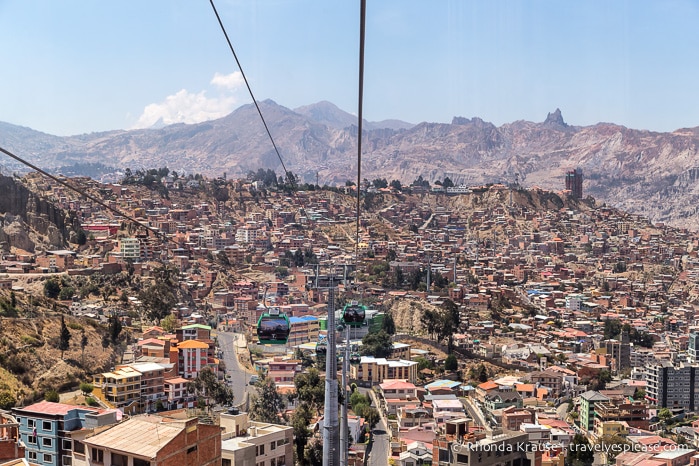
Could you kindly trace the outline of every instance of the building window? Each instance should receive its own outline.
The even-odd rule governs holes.
[[[127,456],[114,453],[111,453],[111,464],[114,466],[128,466],[128,458]]]
[[[51,431],[52,429],[52,423],[49,421],[43,421],[42,425],[42,429],[45,431]]]
[[[81,442],[77,441],[73,441],[73,449],[75,453],[83,455],[85,454],[85,444]]]
[[[45,447],[49,447],[50,449],[53,445],[52,438],[48,438],[44,437],[43,439],[42,437],[42,445]]]
[[[62,442],[62,449],[65,451],[71,451],[72,449],[72,441],[69,439],[63,439]]]
[[[27,459],[32,460],[36,460],[37,458],[37,453],[33,451],[28,451],[26,452],[27,456]]]
[[[43,462],[46,463],[52,463],[53,461],[52,455],[50,454],[44,453],[43,456]]]
[[[28,435],[27,442],[29,444],[36,444],[37,442],[37,437],[33,435]]]
[[[276,448],[276,442],[274,441],[273,440],[270,444],[270,450],[275,450]]]
[[[91,458],[93,462],[102,463],[104,462],[104,451],[96,448],[92,448],[91,451]]]
[[[65,466],[72,466],[72,457],[70,456],[64,455],[62,458],[62,465]]]
[[[148,461],[141,459],[137,458],[133,458],[133,466],[149,466],[151,465],[150,461]]]
[[[229,459],[222,459],[222,466],[232,466],[231,460]]]

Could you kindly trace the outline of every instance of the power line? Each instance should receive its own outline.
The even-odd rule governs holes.
[[[361,183],[361,167],[362,145],[363,110],[364,65],[365,31],[366,0],[361,0],[360,15],[360,33],[359,56],[358,99],[358,131],[357,154],[357,187],[356,210],[356,231],[355,254],[355,265],[358,258],[358,253],[360,226],[360,205]]]
[[[213,0],[210,1],[211,6],[227,42],[243,78],[249,93],[265,128],[267,134],[272,144],[284,171],[287,179],[290,183],[294,184],[295,180],[291,178],[271,133],[257,101],[253,93],[250,85],[241,65],[234,48],[220,17]]]
[[[108,210],[127,219],[137,225],[144,228],[148,231],[152,232],[156,236],[178,245],[175,241],[161,234],[162,233],[132,217],[110,206],[104,202],[81,189],[75,187],[68,183],[25,160],[11,152],[1,147],[0,148],[0,152],[29,167],[59,184],[68,188],[89,199]]]

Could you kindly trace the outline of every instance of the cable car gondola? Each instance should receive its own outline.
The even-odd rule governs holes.
[[[327,353],[327,340],[322,340],[318,342],[317,342],[315,351],[317,356],[325,356]]]
[[[351,303],[346,305],[343,309],[343,315],[342,319],[345,324],[354,327],[359,327],[363,325],[365,319],[366,313],[366,307],[358,303],[358,301],[352,301]]]
[[[262,314],[257,323],[257,335],[260,344],[274,344],[283,345],[287,343],[290,332],[290,325],[288,317],[284,313],[280,313],[276,308]]]
[[[353,352],[355,353],[351,353],[349,360],[350,364],[352,365],[356,365],[360,364],[361,360],[361,356],[360,353]]]

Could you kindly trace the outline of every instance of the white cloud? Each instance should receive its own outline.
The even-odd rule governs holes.
[[[236,89],[240,87],[244,84],[244,80],[241,73],[237,71],[228,75],[224,75],[217,72],[212,79],[211,84],[221,88],[230,89]]]
[[[236,93],[244,82],[239,72],[235,72],[228,75],[216,73],[211,81],[212,85],[216,86],[221,91],[210,97],[205,90],[195,93],[183,89],[172,95],[166,97],[164,101],[147,105],[135,124],[133,128],[144,128],[167,125],[177,123],[195,123],[223,117],[231,112],[239,102]]]

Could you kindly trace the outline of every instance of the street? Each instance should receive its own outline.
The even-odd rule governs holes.
[[[383,416],[373,431],[374,437],[373,445],[368,460],[368,466],[388,466],[388,461],[390,444],[390,440],[387,431]]]
[[[234,396],[234,406],[246,402],[245,393],[253,390],[248,384],[249,380],[253,373],[242,366],[238,361],[237,353],[238,349],[236,342],[240,345],[244,343],[238,339],[244,339],[243,335],[235,333],[217,331],[215,335],[218,339],[218,344],[223,354],[222,358],[226,367],[226,374],[231,376],[227,381],[233,390]]]
[[[358,387],[359,392],[371,398],[371,405],[379,411],[380,415],[380,419],[373,431],[373,444],[367,462],[368,466],[387,466],[390,450],[390,438],[388,434],[386,423],[382,410],[379,404],[377,395],[370,389]]]

